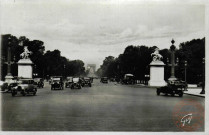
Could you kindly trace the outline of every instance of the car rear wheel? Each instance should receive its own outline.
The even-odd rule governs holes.
[[[13,98],[16,94],[16,92],[12,92],[12,93]]]
[[[34,97],[36,94],[36,92],[33,92]]]
[[[179,95],[179,97],[182,97],[183,96],[183,92],[180,92]]]
[[[156,93],[158,94],[156,95],[160,95],[160,90],[158,88]]]

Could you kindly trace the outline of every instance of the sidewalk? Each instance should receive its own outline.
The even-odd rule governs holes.
[[[193,95],[194,96],[205,97],[205,94],[200,94],[200,93],[202,90],[202,88],[198,87],[189,87],[187,90],[189,91],[184,91],[184,94]]]

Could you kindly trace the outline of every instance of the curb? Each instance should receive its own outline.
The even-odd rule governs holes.
[[[195,96],[205,98],[205,96],[192,94],[190,93],[183,93],[188,95]]]

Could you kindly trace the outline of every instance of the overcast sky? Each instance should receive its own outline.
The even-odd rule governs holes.
[[[77,59],[81,59],[87,64],[97,64],[97,68],[101,64],[105,57],[111,55],[116,57],[123,52],[126,46],[131,45],[136,45],[157,46],[161,49],[170,47],[172,37],[176,42],[176,47],[182,42],[188,41],[194,38],[203,38],[205,35],[205,9],[204,5],[195,3],[190,4],[186,3],[173,3],[164,0],[164,2],[157,1],[141,2],[133,1],[129,2],[114,0],[100,0],[84,2],[76,0],[72,1],[62,0],[10,0],[1,0],[0,15],[0,29],[2,34],[11,34],[18,37],[21,36],[25,36],[32,40],[38,39],[43,41],[47,51],[48,50],[60,49],[62,55],[71,60]]]

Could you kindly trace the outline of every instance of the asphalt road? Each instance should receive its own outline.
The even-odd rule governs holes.
[[[80,90],[76,89],[72,90],[70,88],[66,88],[63,90],[50,90],[50,85],[46,84],[44,89],[38,89],[37,96],[25,96],[17,95],[16,97],[12,97],[10,93],[1,93],[2,97],[2,118],[1,122],[3,131],[185,131],[176,126],[174,115],[176,105],[185,100],[189,99],[199,103],[204,107],[205,102],[205,98],[197,97],[188,95],[184,95],[182,98],[177,96],[173,97],[163,95],[157,96],[155,88],[149,88],[138,86],[123,85],[114,83],[102,84],[97,80],[94,80],[94,83],[92,87],[84,87]],[[204,120],[202,125],[195,130],[197,131],[204,131]],[[202,114],[204,116],[203,111]]]

